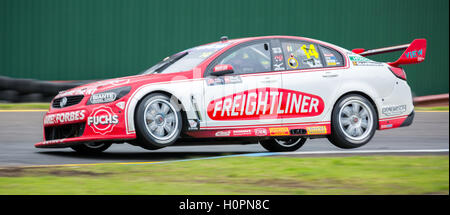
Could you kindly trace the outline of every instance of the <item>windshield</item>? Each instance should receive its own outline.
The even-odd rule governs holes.
[[[220,43],[215,43],[207,45],[198,46],[178,53],[166,58],[162,61],[153,66],[142,73],[142,74],[163,73],[171,73],[191,70],[198,65],[204,60],[213,54],[229,44],[230,43],[226,43],[218,42]]]

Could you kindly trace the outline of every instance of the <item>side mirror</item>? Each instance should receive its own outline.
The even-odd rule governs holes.
[[[213,69],[212,75],[216,76],[227,75],[225,74],[230,74],[234,73],[233,67],[229,64],[218,64],[220,65],[216,65]]]

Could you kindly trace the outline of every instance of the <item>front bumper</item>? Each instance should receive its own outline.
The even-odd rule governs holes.
[[[72,146],[85,143],[98,142],[113,142],[117,143],[124,142],[128,140],[131,140],[135,138],[130,138],[127,134],[126,136],[120,135],[111,135],[106,137],[104,136],[92,136],[84,137],[66,138],[44,141],[36,143],[35,146],[37,148],[63,148]]]
[[[51,108],[44,117],[43,141],[35,144],[35,148],[60,148],[73,146],[79,144],[93,142],[122,142],[136,138],[136,134],[131,132],[129,135],[126,131],[125,112],[123,109],[124,105],[116,105],[120,102],[124,103],[125,101],[118,100],[118,101],[106,104],[90,105],[86,105],[83,102],[77,105],[66,108]]]

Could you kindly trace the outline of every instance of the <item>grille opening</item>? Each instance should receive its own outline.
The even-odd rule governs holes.
[[[85,127],[85,123],[84,122],[82,123],[68,124],[64,125],[47,127],[44,128],[45,132],[45,139],[46,141],[66,138],[70,138],[82,136]]]
[[[75,105],[81,102],[81,101],[84,97],[84,95],[77,95],[73,96],[70,96],[58,98],[53,100],[52,105],[53,108],[61,108],[60,103],[63,98],[67,98],[67,103],[62,107],[66,107]]]

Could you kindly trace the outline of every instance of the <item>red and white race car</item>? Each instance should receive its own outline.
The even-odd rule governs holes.
[[[375,131],[411,125],[414,117],[413,102],[410,88],[406,81],[406,73],[398,65],[420,63],[425,59],[426,39],[417,39],[409,44],[371,50],[357,49],[350,51],[325,42],[301,37],[287,36],[267,36],[229,40],[224,36],[221,41],[200,46],[177,53],[165,59],[139,75],[96,82],[61,92],[53,99],[50,109],[44,118],[44,141],[37,143],[34,147],[43,148],[71,147],[80,152],[100,152],[105,150],[113,143],[128,143],[152,150],[184,143],[210,144],[223,143],[259,143],[269,151],[294,151],[301,147],[308,138],[327,138],[335,145],[341,148],[355,148],[366,144],[374,135]],[[405,50],[397,61],[389,63],[376,62],[364,57],[369,55]]]

